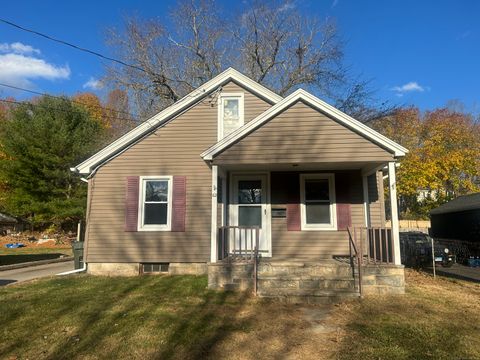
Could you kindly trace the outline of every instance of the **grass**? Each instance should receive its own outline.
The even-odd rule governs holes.
[[[461,281],[439,278],[435,282],[429,275],[411,270],[406,270],[407,294],[400,297],[396,296],[370,297],[361,302],[340,305],[333,317],[345,328],[345,335],[338,351],[338,359],[480,359],[480,285]]]
[[[12,249],[6,248],[0,248],[0,266],[27,262],[34,261],[44,260],[57,258],[62,255],[72,256],[72,252],[71,248],[52,248],[30,247],[25,247],[23,248]]]
[[[265,346],[265,354],[274,357],[284,353],[295,342],[301,341],[303,323],[295,320],[284,307],[250,298],[243,294],[220,293],[206,290],[206,277],[182,276],[171,277],[149,276],[130,278],[114,278],[83,276],[44,280],[25,285],[0,288],[0,337],[0,358],[97,359],[182,359],[217,358],[234,353],[236,358],[253,358],[258,350]],[[276,338],[271,331],[278,335],[283,333],[283,338]]]
[[[207,281],[205,277],[183,276],[147,276],[131,278],[119,278],[93,277],[85,275],[48,279],[0,288],[0,358],[69,359],[197,359],[202,358],[227,359],[326,359],[480,359],[480,285],[441,279],[434,281],[428,276],[408,271],[407,276],[408,286],[406,296],[373,297],[329,307],[330,314],[322,325],[333,330],[328,332],[314,332],[311,321],[306,320],[302,306],[286,305],[265,301],[242,294],[215,292],[206,289]],[[309,306],[309,310],[324,308]]]

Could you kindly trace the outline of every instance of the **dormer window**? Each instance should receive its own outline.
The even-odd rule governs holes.
[[[244,123],[244,98],[243,93],[222,93],[219,98],[218,105],[218,140],[220,140],[243,125]]]

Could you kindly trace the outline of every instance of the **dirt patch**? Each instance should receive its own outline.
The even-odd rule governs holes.
[[[339,332],[337,326],[329,320],[333,306],[325,305],[312,306],[294,305],[285,305],[273,302],[252,301],[242,313],[238,314],[238,319],[243,318],[254,319],[254,324],[246,331],[232,333],[216,346],[209,358],[254,359],[258,358],[267,359],[331,359],[334,355],[335,344],[339,342]],[[224,354],[229,354],[227,358]]]
[[[24,247],[33,248],[60,249],[69,248],[71,247],[71,242],[75,240],[75,234],[61,234],[47,235],[42,233],[36,232],[31,232],[27,231],[12,235],[0,236],[0,248],[5,248],[5,245],[11,243],[22,243],[26,246]],[[47,239],[51,239],[53,241],[44,241]]]

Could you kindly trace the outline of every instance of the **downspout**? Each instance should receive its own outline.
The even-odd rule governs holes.
[[[56,274],[56,276],[62,276],[74,274],[83,272],[87,270],[87,264],[84,260],[83,265],[83,267],[82,268]],[[80,222],[79,225],[77,229],[77,241],[81,240],[80,239]],[[79,179],[82,181],[88,183],[88,180],[82,177],[82,178]],[[69,169],[73,172],[77,172],[77,169],[75,168],[71,168]],[[89,209],[86,210],[89,212]]]
[[[55,275],[59,276],[62,276],[67,275],[74,274],[86,271],[87,269],[87,264],[88,263],[84,262],[83,268],[70,271],[64,272]]]

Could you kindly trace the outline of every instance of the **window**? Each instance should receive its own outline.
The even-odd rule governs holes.
[[[303,174],[300,178],[301,206],[302,226],[302,230],[336,230],[337,226],[336,221],[336,212],[335,197],[334,178],[334,174]]]
[[[224,93],[220,95],[218,106],[218,140],[220,140],[243,125],[244,123],[244,98],[243,93]]]
[[[172,179],[171,177],[148,177],[140,177],[140,187],[139,218],[139,224],[138,229],[141,231],[155,231],[170,230],[171,219]]]
[[[146,263],[142,264],[142,272],[145,274],[164,273],[168,273],[169,269],[169,263]]]

